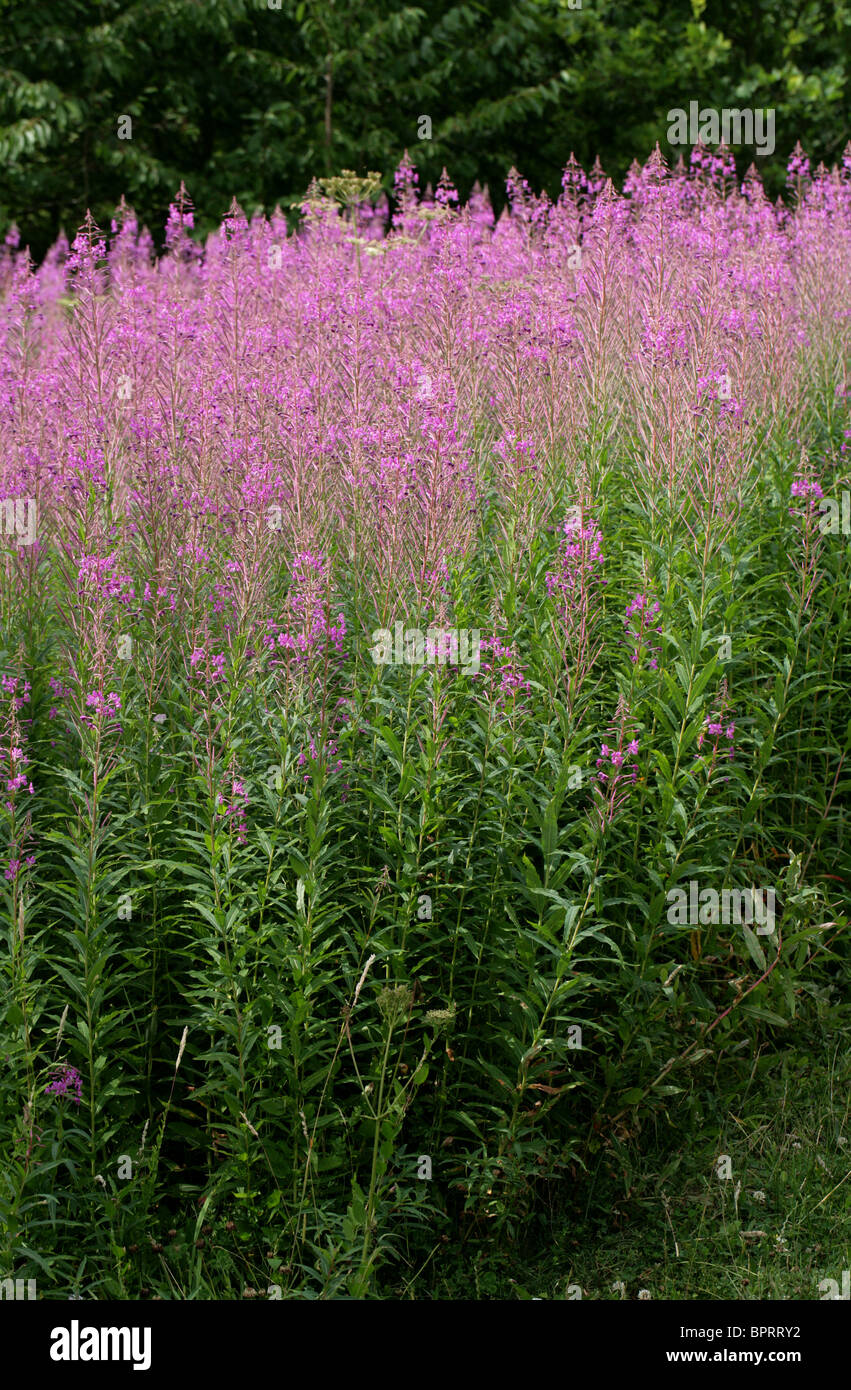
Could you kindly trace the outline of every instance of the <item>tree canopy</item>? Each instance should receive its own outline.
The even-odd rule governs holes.
[[[669,108],[770,108],[776,112],[776,149],[756,161],[772,195],[782,191],[787,156],[799,138],[814,161],[836,162],[850,136],[848,87],[851,6],[843,0],[754,0],[732,7],[713,0],[472,0],[420,0],[415,5],[369,0],[72,0],[48,7],[8,0],[0,4],[0,151],[5,175],[0,193],[0,224],[16,223],[38,257],[62,228],[72,233],[89,207],[103,226],[122,195],[158,236],[178,184],[184,179],[197,208],[196,226],[202,233],[218,222],[235,196],[247,211],[296,204],[312,178],[349,169],[382,171],[386,188],[406,146],[419,169],[421,187],[448,169],[463,198],[476,178],[488,184],[498,207],[509,167],[515,165],[534,188],[557,192],[561,170],[572,151],[587,168],[598,154],[607,173],[619,180],[635,157],[643,161],[658,141],[667,158],[678,157],[667,141]],[[743,147],[734,150],[742,174],[755,154]]]

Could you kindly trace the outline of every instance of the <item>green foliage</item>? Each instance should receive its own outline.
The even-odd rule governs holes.
[[[487,687],[465,687],[450,669],[375,666],[356,690],[337,768],[326,755],[296,756],[310,741],[307,707],[278,705],[271,685],[240,682],[238,643],[229,697],[215,727],[182,677],[169,686],[166,723],[153,725],[141,673],[129,666],[122,698],[127,735],[120,759],[95,732],[70,723],[41,777],[54,812],[39,889],[20,931],[6,889],[3,1045],[27,1091],[0,1088],[13,1153],[2,1174],[0,1261],[19,1271],[38,1266],[53,1286],[131,1298],[154,1286],[185,1298],[279,1286],[287,1297],[363,1296],[390,1288],[428,1259],[445,1228],[472,1240],[516,1237],[583,1174],[632,1164],[629,1145],[641,1131],[665,1131],[701,1093],[702,1076],[741,1050],[756,1058],[768,1041],[817,1018],[847,963],[846,921],[829,876],[849,869],[827,801],[847,758],[847,587],[838,582],[843,548],[825,550],[821,601],[804,608],[792,518],[773,502],[771,472],[754,486],[725,545],[702,553],[681,545],[659,496],[638,509],[616,485],[607,498],[607,546],[627,559],[605,599],[608,651],[616,653],[619,616],[636,583],[628,556],[651,556],[655,591],[664,596],[659,669],[637,671],[616,655],[570,709],[554,692],[550,617],[533,599],[533,578],[554,560],[552,536],[538,534],[518,596],[518,643],[532,655],[527,708],[499,711]],[[720,874],[726,883],[779,882],[779,935],[710,922],[683,933],[665,915],[669,888]],[[618,697],[627,694],[642,744],[652,732],[652,754],[624,812],[601,824],[586,771]],[[733,658],[722,667],[742,711],[735,760],[710,776],[694,752],[722,678],[717,631],[733,633]],[[517,556],[509,537],[458,579],[458,621],[502,590]],[[222,765],[251,767],[252,833],[242,845],[216,789],[212,745]],[[57,1053],[86,1078],[82,1107],[43,1094]],[[132,892],[132,919],[118,921],[114,904],[123,890]],[[431,1156],[438,1182],[417,1180],[419,1156]]]

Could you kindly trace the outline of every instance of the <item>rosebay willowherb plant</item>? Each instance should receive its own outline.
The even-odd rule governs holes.
[[[4,528],[0,580],[2,918],[0,1264],[57,1296],[324,1297],[428,1289],[430,1255],[446,1240],[531,1231],[592,1164],[615,1165],[645,1124],[689,1121],[698,1077],[728,1051],[782,1046],[847,969],[848,853],[840,810],[849,788],[849,537],[820,527],[820,502],[847,489],[851,323],[851,146],[838,170],[796,171],[789,206],[769,204],[754,172],[737,188],[721,151],[669,171],[658,152],[617,192],[598,167],[587,176],[572,158],[556,205],[509,175],[510,209],[495,223],[483,192],[462,208],[447,175],[432,200],[405,159],[389,227],[369,181],[311,188],[300,232],[233,207],[203,248],[194,242],[187,190],[175,198],[161,260],[124,203],[106,235],[90,221],[37,268],[11,242],[0,263],[0,499],[33,499],[33,543]],[[771,933],[731,920],[669,921],[670,893],[683,884],[723,893],[777,890]],[[374,661],[373,633],[403,630],[481,633],[481,660]]]

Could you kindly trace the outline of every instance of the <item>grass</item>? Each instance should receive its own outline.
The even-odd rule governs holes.
[[[604,1157],[576,1188],[576,1200],[523,1242],[506,1251],[486,1241],[472,1242],[466,1254],[435,1279],[433,1297],[578,1299],[636,1299],[642,1289],[658,1300],[815,1300],[830,1294],[818,1285],[831,1277],[841,1286],[843,1270],[851,1269],[851,1007],[834,1005],[798,1028],[784,1049],[721,1064],[715,1077],[690,1093],[666,1132],[636,1134],[623,1144],[628,1177],[619,1181]],[[715,1166],[720,1155],[729,1156],[731,1177],[720,1179]]]

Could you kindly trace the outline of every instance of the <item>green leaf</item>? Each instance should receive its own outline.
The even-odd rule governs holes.
[[[764,953],[758,939],[750,927],[743,924],[742,929],[746,945],[751,958],[761,971],[765,971],[766,967],[766,961]]]

